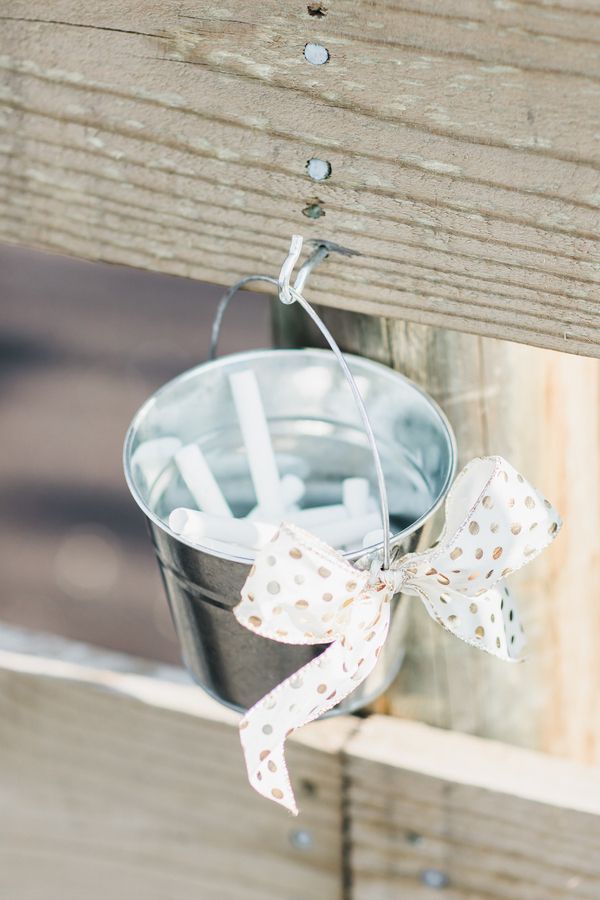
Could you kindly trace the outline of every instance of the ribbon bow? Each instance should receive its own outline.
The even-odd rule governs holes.
[[[473,459],[457,478],[447,498],[445,526],[437,543],[428,551],[404,555],[386,571],[355,568],[336,551],[299,527],[284,523],[272,540],[258,555],[242,590],[242,600],[234,611],[239,622],[253,632],[276,641],[293,644],[330,644],[325,651],[275,688],[247,712],[240,724],[240,735],[251,785],[260,793],[298,814],[284,758],[284,741],[292,731],[322,715],[353,691],[372,671],[387,636],[392,598],[400,591],[421,598],[430,616],[460,639],[505,660],[517,660],[524,642],[522,628],[504,578],[534,558],[556,536],[562,521],[551,505],[505,459],[495,457]]]

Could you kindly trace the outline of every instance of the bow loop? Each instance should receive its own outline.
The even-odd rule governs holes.
[[[351,607],[367,586],[370,573],[357,570],[333,549],[297,526],[283,524],[270,543],[259,553],[242,590],[242,601],[233,611],[240,623],[260,635],[286,643],[301,644],[322,644],[331,642],[347,627],[351,617]]]
[[[561,524],[560,518],[549,502],[518,473],[507,461],[500,457],[473,460],[457,478],[447,498],[445,527],[436,546],[427,552],[406,557],[403,566],[414,570],[407,579],[408,584],[427,585],[429,591],[450,589],[471,597],[483,596],[493,586],[532,559],[553,539]]]

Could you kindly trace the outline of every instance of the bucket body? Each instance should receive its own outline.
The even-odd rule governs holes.
[[[281,475],[292,473],[302,476],[308,489],[303,502],[308,506],[340,503],[342,479],[357,476],[368,478],[377,497],[371,453],[350,390],[333,354],[322,349],[253,351],[230,356],[198,366],[165,385],[144,404],[129,427],[124,450],[125,471],[130,491],[146,515],[186,667],[199,685],[224,704],[242,712],[325,649],[324,647],[281,644],[251,633],[237,622],[232,612],[253,560],[191,544],[168,528],[168,515],[174,507],[195,505],[172,459],[150,477],[135,464],[135,451],[147,441],[168,437],[199,445],[236,517],[246,515],[256,502],[228,379],[229,374],[250,368],[257,378]],[[445,498],[455,472],[455,442],[448,422],[435,403],[410,381],[387,367],[359,357],[345,356],[365,403],[378,446],[387,487],[394,554],[417,550],[426,544],[433,516]],[[407,601],[399,595],[394,599],[390,632],[374,672],[333,711],[346,713],[365,705],[386,689],[398,672],[403,659]],[[344,555],[362,567],[380,545]]]

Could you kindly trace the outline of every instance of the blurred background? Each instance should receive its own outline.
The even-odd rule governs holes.
[[[180,663],[179,651],[143,517],[128,493],[120,460],[124,435],[136,408],[161,384],[206,358],[212,318],[223,289],[179,278],[99,263],[91,263],[0,245],[0,419],[3,423],[0,468],[1,574],[0,619],[165,662]],[[220,349],[224,353],[270,345],[269,305],[262,296],[243,291],[229,307]]]

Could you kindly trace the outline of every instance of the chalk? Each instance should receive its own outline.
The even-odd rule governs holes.
[[[344,505],[340,504],[320,506],[302,509],[295,513],[286,515],[286,520],[310,531],[320,524],[338,522],[347,518],[348,514]]]
[[[247,476],[249,469],[247,456],[245,452],[235,452],[228,454],[212,454],[210,463],[214,476],[222,480],[235,480]],[[307,478],[310,472],[310,467],[304,459],[293,454],[275,452],[275,457],[278,470],[281,476],[285,474],[293,474],[303,479]]]
[[[349,519],[338,521],[330,521],[313,525],[309,530],[322,540],[334,547],[349,545],[362,540],[363,535],[381,525],[381,517],[379,513],[371,513],[356,519]]]
[[[292,474],[282,476],[280,482],[281,494],[281,498],[283,510],[282,516],[287,519],[288,514],[298,510],[297,503],[303,496],[305,492],[305,485],[301,478]],[[269,518],[267,511],[259,505],[254,507],[246,518],[253,520],[264,520]]]
[[[339,504],[343,502],[343,482],[320,479],[315,479],[305,478],[306,492],[304,496],[304,503],[306,508],[320,505]],[[379,507],[378,501],[371,495],[368,501],[368,507],[366,511],[376,511]]]
[[[270,519],[279,521],[283,512],[279,474],[257,381],[252,370],[243,370],[229,375],[229,381],[243,439],[247,454],[249,467],[256,494],[257,503]]]
[[[175,455],[175,461],[183,480],[200,510],[216,516],[232,517],[232,512],[201,450],[197,444],[190,444],[179,449]]]
[[[306,488],[303,479],[294,474],[285,474],[281,480],[281,484],[283,500],[286,505],[292,505],[298,503],[304,496]]]
[[[371,531],[365,534],[362,540],[362,549],[382,542],[384,537],[383,533],[383,529],[379,528]]]
[[[169,526],[175,533],[180,534],[190,540],[200,542],[205,538],[256,549],[260,549],[271,540],[277,530],[277,526],[265,523],[251,522],[246,519],[224,518],[213,516],[203,512],[180,507],[172,511],[169,517]]]
[[[223,480],[219,479],[223,492],[232,509],[237,509],[247,507],[248,513],[255,507],[255,492],[250,477],[241,477],[230,478]],[[247,512],[241,513],[234,513],[237,515],[247,515]],[[214,473],[215,467],[211,465]]]
[[[169,436],[151,439],[140,444],[133,453],[131,461],[132,467],[137,469],[142,476],[148,488],[152,487],[159,476],[181,446],[181,442],[178,438]]]
[[[343,505],[347,508],[349,518],[358,518],[364,516],[368,511],[370,486],[367,478],[357,477],[347,478],[343,481],[342,490]]]

